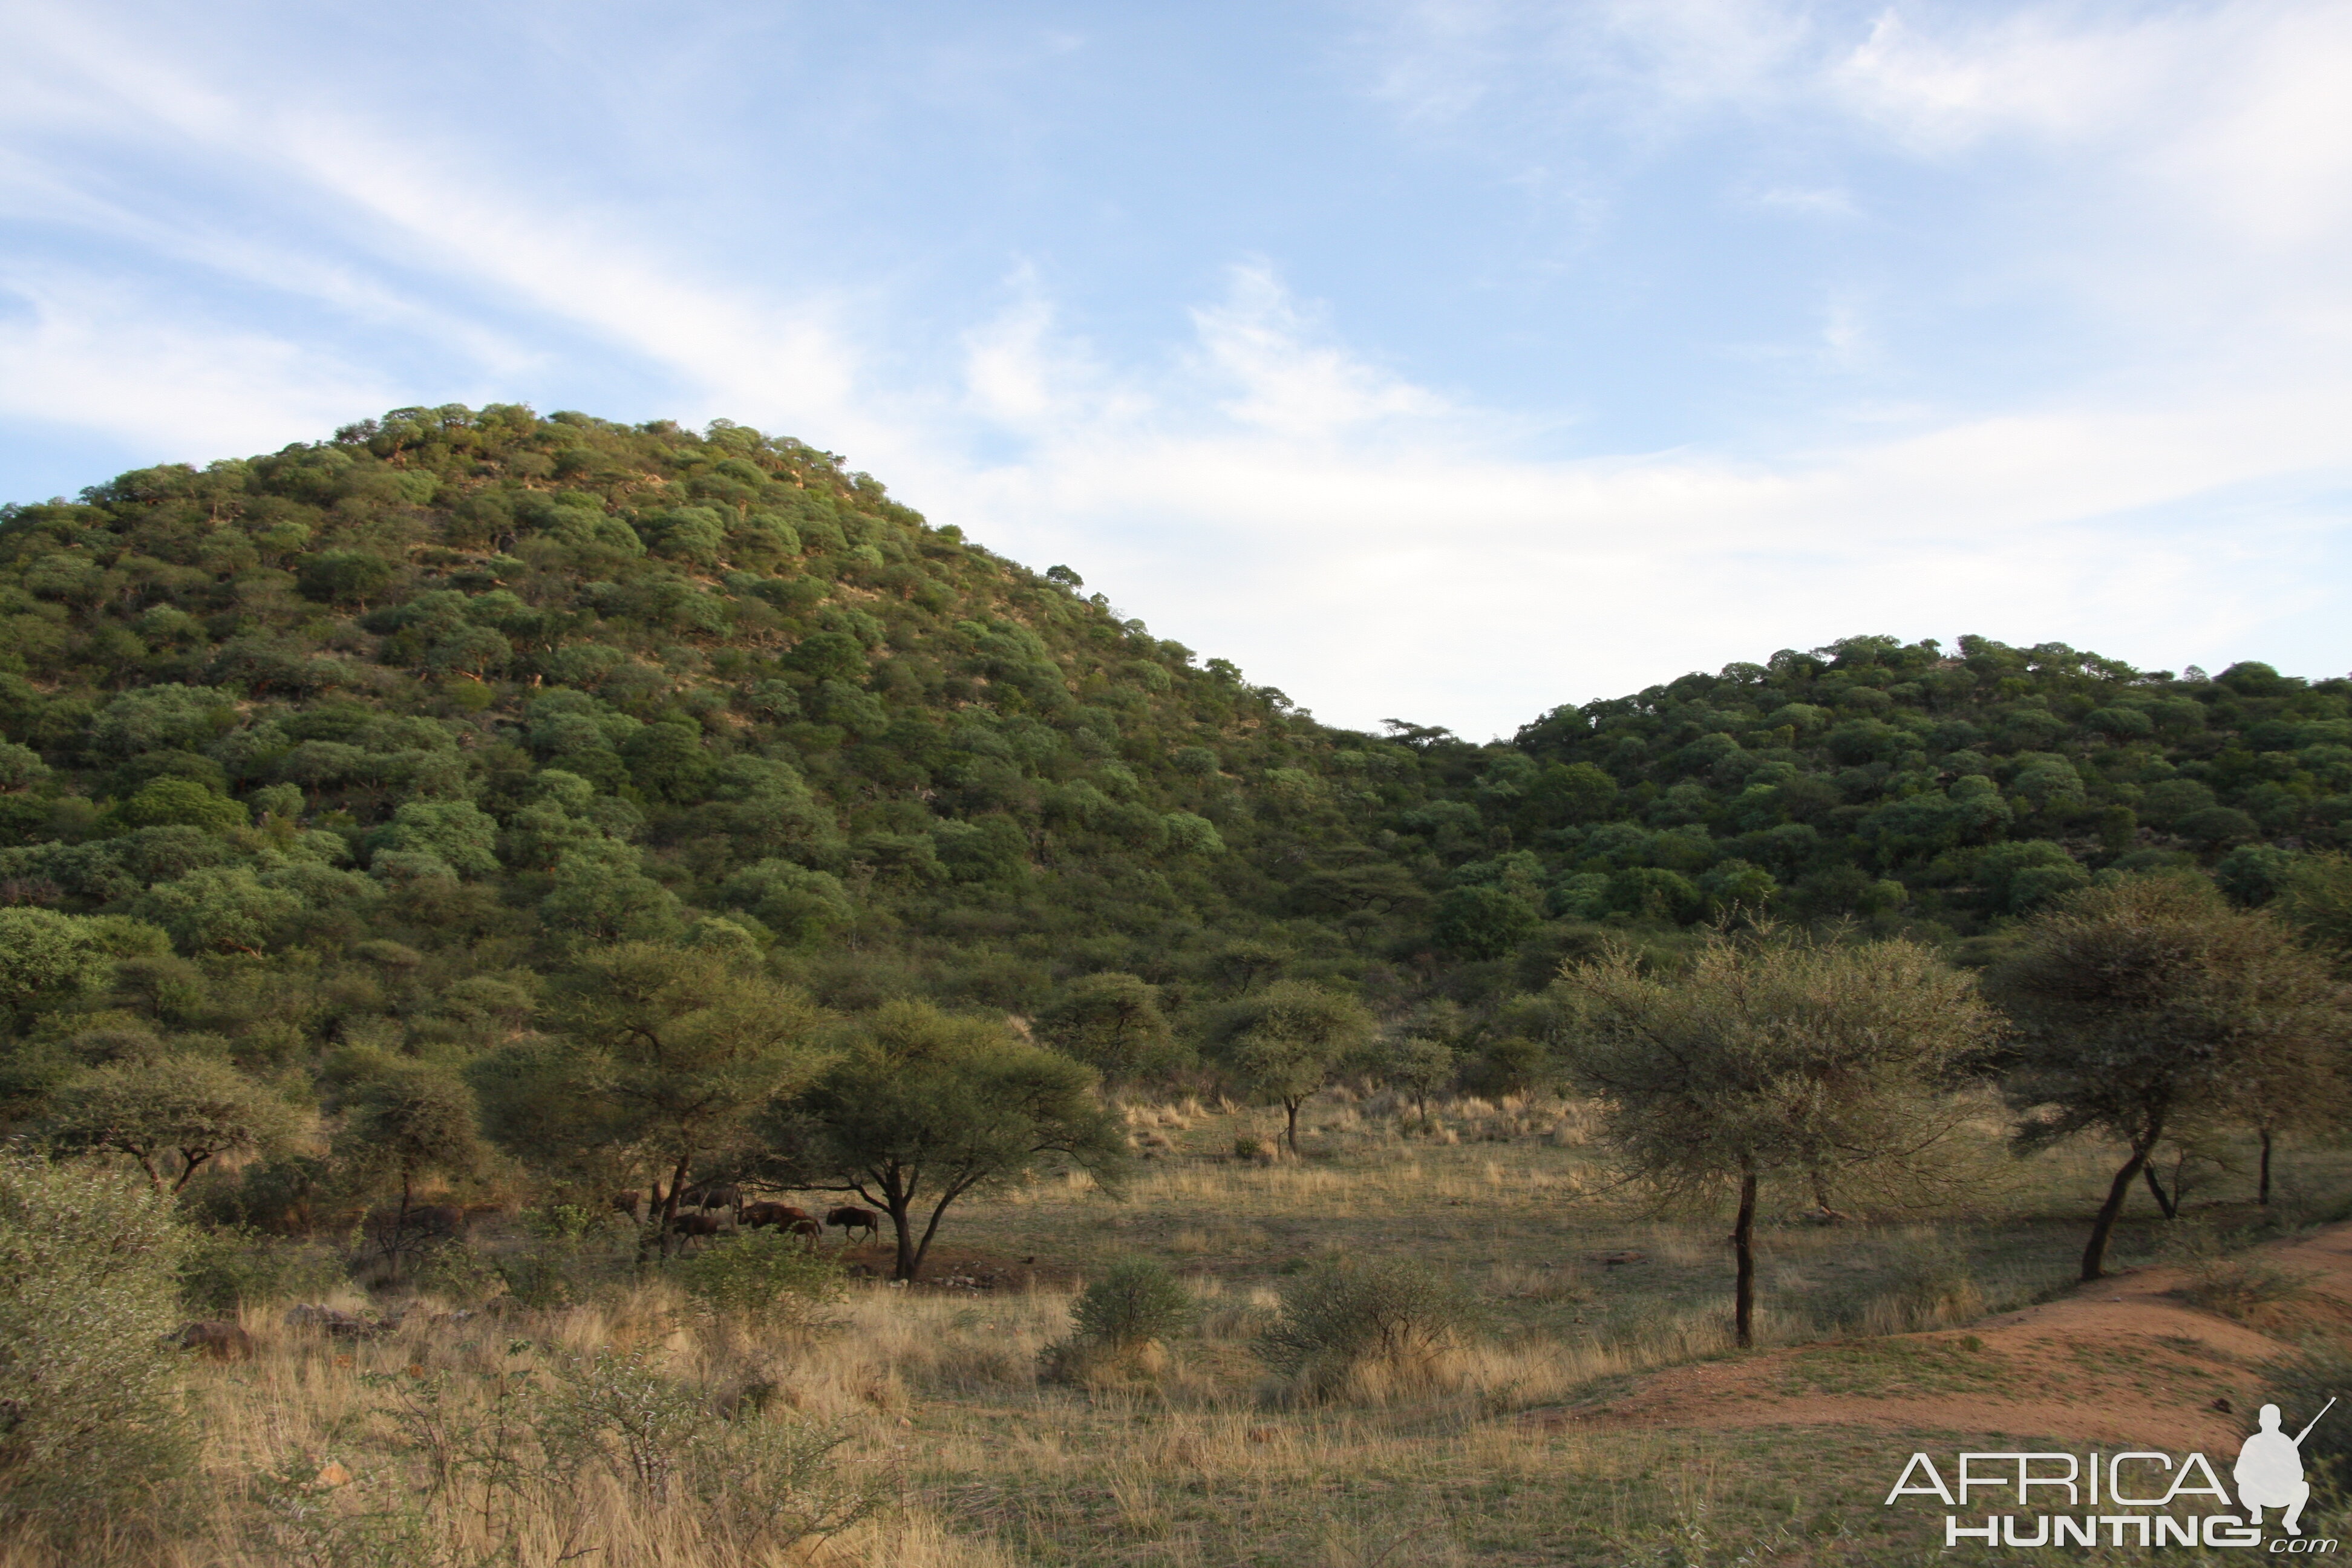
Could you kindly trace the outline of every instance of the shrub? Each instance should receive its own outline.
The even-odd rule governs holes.
[[[1869,1335],[1904,1334],[1948,1325],[1981,1316],[1985,1306],[1982,1288],[1965,1255],[1939,1238],[1914,1238],[1898,1246],[1887,1256],[1884,1291],[1863,1305],[1849,1323]]]
[[[628,1250],[635,1251],[634,1230],[622,1216],[568,1204],[551,1204],[524,1212],[520,1223],[530,1239],[523,1247],[499,1256],[493,1265],[509,1294],[520,1305],[546,1310],[569,1304],[583,1278],[609,1274],[614,1267],[613,1248],[625,1226],[629,1230]]]
[[[1468,1326],[1466,1303],[1438,1273],[1410,1258],[1321,1263],[1297,1278],[1282,1291],[1279,1317],[1256,1341],[1255,1352],[1265,1363],[1292,1380],[1297,1392],[1314,1397],[1334,1394],[1366,1377],[1412,1385],[1436,1381],[1443,1358]]]
[[[460,1240],[441,1240],[424,1243],[415,1248],[410,1279],[414,1288],[456,1305],[471,1307],[497,1293],[503,1283],[502,1271],[493,1260]]]
[[[2313,1274],[2284,1268],[2257,1254],[2231,1257],[2208,1257],[2197,1263],[2178,1293],[2192,1304],[2236,1321],[2245,1321],[2262,1307],[2292,1300],[2307,1293]]]
[[[673,1274],[678,1284],[709,1310],[800,1326],[814,1326],[824,1305],[840,1298],[845,1284],[840,1265],[805,1250],[795,1238],[766,1232],[756,1232],[720,1241],[673,1266]]]
[[[269,1237],[246,1226],[231,1225],[194,1232],[178,1270],[181,1298],[190,1310],[231,1315],[243,1306],[322,1294],[345,1279],[346,1270],[332,1252],[323,1247]]]
[[[1115,1263],[1082,1293],[1072,1308],[1073,1328],[1080,1340],[1108,1347],[1126,1349],[1169,1338],[1190,1326],[1197,1315],[1196,1304],[1182,1285],[1157,1259],[1129,1258]]]
[[[156,1502],[188,1473],[194,1454],[173,1394],[178,1365],[164,1342],[178,1320],[178,1268],[187,1240],[168,1200],[121,1174],[66,1166],[16,1153],[0,1153],[0,1521],[33,1521],[55,1527],[137,1517],[136,1501]]]
[[[846,1433],[782,1415],[751,1411],[730,1421],[713,1413],[694,1385],[660,1371],[643,1357],[602,1353],[559,1366],[537,1413],[536,1435],[553,1468],[573,1472],[589,1465],[603,1468],[627,1492],[651,1506],[685,1504],[698,1516],[705,1536],[744,1549],[780,1548],[833,1535],[874,1510],[882,1499],[878,1479],[844,1477],[834,1457]]]

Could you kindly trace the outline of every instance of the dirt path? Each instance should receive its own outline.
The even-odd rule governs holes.
[[[1962,1330],[1785,1348],[1654,1373],[1606,1402],[1529,1414],[1530,1424],[1583,1428],[1830,1426],[1953,1429],[2182,1450],[2228,1447],[2246,1432],[2259,1390],[2258,1365],[2287,1352],[2301,1333],[2352,1331],[2352,1224],[2258,1249],[2258,1257],[2308,1278],[2307,1289],[2292,1300],[2254,1309],[2242,1323],[2193,1306],[2176,1293],[2186,1279],[2183,1269],[2149,1268],[2118,1275],[2052,1302],[1989,1319]]]

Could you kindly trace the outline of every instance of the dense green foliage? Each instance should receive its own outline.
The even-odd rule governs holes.
[[[1556,712],[1488,746],[1399,721],[1382,737],[1339,731],[1114,612],[1065,567],[1037,575],[929,523],[831,455],[720,421],[704,433],[498,407],[407,409],[264,458],[127,473],[77,500],[0,508],[0,1120],[68,1147],[113,1149],[224,1214],[276,1226],[428,1181],[510,1183],[521,1164],[574,1191],[814,1156],[774,1143],[776,1127],[821,1128],[845,1182],[853,1138],[813,1113],[854,1099],[838,1062],[887,1053],[877,1010],[916,1002],[1006,1037],[957,1048],[1034,1076],[1023,1034],[1113,1081],[1211,1073],[1288,1109],[1334,1072],[1508,1091],[1552,1073],[1567,1010],[1544,986],[1606,934],[1686,948],[1697,922],[1742,910],[1833,920],[1996,957],[2014,920],[2115,868],[2204,871],[2232,899],[2334,915],[2352,812],[2352,681],[2304,682],[2248,663],[2220,676],[2147,674],[2066,648],[1854,639]]]
[[[1810,654],[1793,652],[1547,715],[1487,767],[1477,790],[1483,822],[1537,853],[1517,874],[1545,888],[1550,913],[1692,916],[1711,906],[1776,905],[1801,917],[1900,912],[1963,936],[2032,909],[2104,868],[2208,868],[2235,899],[2253,904],[2276,895],[2304,849],[2341,847],[2352,833],[2352,679],[2307,682],[2249,662],[2215,678],[2145,671],[2053,643],[2022,650],[1969,637],[1948,656],[1936,644],[1857,637]],[[1513,875],[1498,859],[1491,881]]]

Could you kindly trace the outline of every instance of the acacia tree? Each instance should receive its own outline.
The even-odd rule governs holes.
[[[1285,1110],[1286,1145],[1297,1153],[1297,1116],[1304,1102],[1327,1084],[1347,1060],[1368,1047],[1377,1029],[1372,1017],[1356,999],[1303,981],[1277,981],[1229,1003],[1210,1019],[1206,1053],[1255,1102],[1279,1105]]]
[[[1412,1034],[1389,1041],[1374,1065],[1380,1080],[1412,1096],[1424,1128],[1428,1123],[1427,1100],[1431,1094],[1441,1091],[1453,1083],[1460,1068],[1463,1055],[1446,1041]]]
[[[1055,1052],[1021,1042],[998,1021],[953,1016],[922,1003],[891,1002],[857,1023],[840,1055],[797,1100],[780,1107],[771,1128],[782,1157],[812,1184],[856,1193],[890,1215],[897,1243],[894,1279],[914,1280],[949,1206],[968,1193],[1009,1184],[1050,1162],[1086,1169],[1108,1188],[1116,1188],[1128,1158],[1117,1124],[1097,1098],[1094,1070]],[[929,1209],[917,1232],[919,1205]]]
[[[1038,1037],[1066,1054],[1096,1068],[1107,1083],[1118,1084],[1171,1067],[1179,1055],[1170,1026],[1159,1005],[1159,988],[1130,973],[1101,973],[1079,978],[1037,1015],[1033,1026]]]
[[[1737,1193],[1735,1331],[1740,1347],[1753,1343],[1755,1222],[1760,1183],[1775,1176],[1810,1183],[1828,1172],[1929,1174],[1963,1114],[1948,1091],[1954,1074],[1993,1037],[1998,1025],[1971,982],[1917,944],[1896,941],[1844,946],[1781,937],[1768,929],[1740,937],[1717,932],[1676,974],[1649,971],[1632,950],[1613,943],[1600,958],[1563,968],[1561,992],[1574,1005],[1566,1044],[1570,1076],[1603,1103],[1602,1134],[1627,1164],[1668,1194],[1687,1199]]]
[[[426,1062],[404,1060],[382,1065],[348,1097],[345,1121],[335,1141],[337,1153],[354,1170],[374,1178],[396,1178],[400,1194],[398,1210],[385,1244],[386,1256],[395,1263],[404,1244],[415,1179],[432,1171],[457,1176],[478,1168],[484,1151],[478,1134],[475,1098],[465,1083]]]
[[[2014,1022],[2017,1039],[2005,1087],[2012,1105],[2024,1114],[2018,1138],[2029,1149],[2091,1131],[2113,1137],[2126,1152],[2093,1224],[2081,1263],[2083,1280],[2102,1278],[2105,1248],[2130,1190],[2161,1141],[2187,1141],[2220,1123],[2274,1118],[2297,1091],[2315,1101],[2341,1092],[2344,1044],[2352,1032],[2352,1008],[2325,959],[2299,945],[2288,925],[2266,911],[2233,910],[2204,881],[2158,875],[2081,889],[2026,925],[2022,951],[1987,977],[1988,991]]]
[[[274,1147],[293,1131],[297,1114],[282,1100],[223,1060],[191,1053],[107,1064],[84,1072],[57,1091],[47,1126],[51,1142],[63,1148],[104,1151],[129,1155],[138,1163],[154,1192],[179,1194],[205,1163],[223,1154],[250,1152]],[[173,1154],[178,1155],[176,1174],[169,1170]]]
[[[805,995],[759,973],[754,956],[739,951],[630,942],[584,951],[558,983],[552,1011],[556,1036],[524,1041],[483,1058],[472,1074],[488,1101],[492,1136],[529,1159],[558,1165],[591,1151],[656,1164],[654,1197],[665,1231],[674,1227],[680,1196],[698,1162],[750,1160],[757,1153],[752,1121],[769,1103],[806,1085],[823,1058],[815,1038],[823,1016]]]

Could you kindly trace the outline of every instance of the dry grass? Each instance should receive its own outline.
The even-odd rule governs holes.
[[[835,1473],[885,1501],[874,1517],[823,1540],[742,1548],[606,1477],[580,1489],[571,1526],[541,1521],[498,1560],[528,1568],[590,1545],[598,1565],[837,1564],[841,1568],[998,1568],[1021,1563],[1346,1565],[1713,1562],[1776,1554],[1826,1564],[1898,1561],[1872,1531],[1885,1440],[1784,1449],[1743,1434],[1581,1433],[1520,1414],[1575,1404],[1648,1369],[1730,1352],[1723,1217],[1660,1215],[1601,1160],[1587,1107],[1507,1100],[1435,1102],[1426,1127],[1410,1103],[1373,1094],[1318,1100],[1304,1120],[1301,1159],[1237,1160],[1236,1141],[1274,1136],[1274,1113],[1199,1101],[1121,1108],[1129,1133],[1153,1155],[1118,1201],[1084,1181],[1046,1180],[952,1213],[942,1245],[979,1259],[1039,1258],[1036,1289],[995,1290],[856,1287],[821,1332],[788,1333],[698,1319],[664,1281],[608,1285],[569,1310],[460,1316],[428,1300],[387,1337],[352,1344],[285,1326],[282,1307],[246,1313],[256,1361],[194,1368],[207,1470],[203,1526],[160,1556],[85,1541],[69,1559],[0,1548],[0,1564],[168,1563],[172,1568],[390,1567],[493,1560],[481,1531],[450,1527],[451,1554],[411,1557],[264,1549],[252,1536],[273,1473],[312,1479],[331,1463],[352,1474],[349,1486],[295,1489],[295,1499],[348,1514],[417,1496],[425,1464],[384,1415],[402,1389],[441,1385],[485,1406],[503,1379],[600,1352],[635,1353],[716,1408],[841,1434]],[[1766,1342],[1844,1340],[1961,1322],[2065,1279],[2106,1170],[2099,1150],[2060,1151],[2020,1173],[2003,1169],[1989,1123],[1986,1180],[1943,1204],[1882,1213],[1844,1194],[1855,1224],[1808,1223],[1809,1194],[1780,1194],[1762,1232]],[[1481,1331],[1444,1352],[1433,1377],[1406,1385],[1358,1384],[1341,1403],[1292,1408],[1251,1351],[1294,1273],[1331,1254],[1415,1257],[1449,1275],[1481,1304]],[[1087,1389],[1040,1380],[1040,1352],[1069,1332],[1069,1300],[1090,1269],[1139,1252],[1171,1264],[1202,1300],[1200,1323],[1143,1376]],[[2295,1169],[2314,1191],[2344,1189],[2352,1160],[2298,1151]],[[2137,1206],[2117,1247],[2145,1254],[2160,1226]]]

